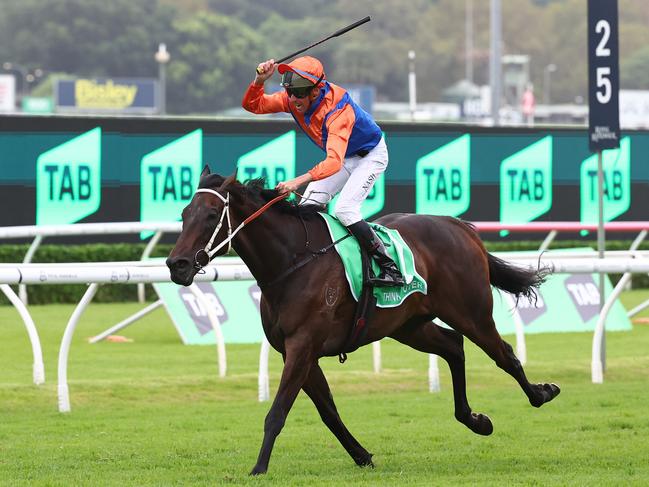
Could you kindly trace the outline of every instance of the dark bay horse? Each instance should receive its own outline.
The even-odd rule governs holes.
[[[283,356],[284,365],[278,390],[264,424],[264,438],[253,474],[266,473],[274,443],[300,390],[310,397],[324,422],[358,466],[373,466],[372,456],[349,432],[339,416],[326,379],[318,363],[319,357],[341,354],[353,321],[356,303],[349,290],[340,258],[332,248],[293,272],[286,272],[317,250],[326,247],[331,241],[324,222],[311,207],[298,206],[286,200],[267,205],[279,196],[276,191],[263,189],[264,180],[255,180],[242,184],[233,176],[226,178],[209,172],[207,166],[202,174],[197,192],[182,213],[183,229],[167,261],[173,282],[187,286],[211,257],[227,252],[226,242],[232,228],[231,244],[257,280],[262,291],[261,320],[267,340]],[[440,355],[449,365],[452,377],[456,419],[478,435],[489,435],[494,430],[489,416],[472,412],[466,396],[463,336],[471,340],[517,381],[533,406],[538,407],[557,396],[561,390],[554,384],[529,382],[511,346],[502,340],[492,318],[492,285],[516,296],[532,297],[548,271],[517,268],[489,254],[471,225],[454,218],[411,214],[390,214],[379,219],[378,223],[398,230],[413,252],[418,272],[428,283],[428,294],[412,293],[399,308],[376,308],[364,344],[389,336],[419,351]],[[454,329],[443,328],[431,321],[437,317]]]

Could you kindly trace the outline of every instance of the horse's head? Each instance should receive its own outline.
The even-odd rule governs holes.
[[[235,176],[225,178],[217,174],[210,174],[210,169],[206,165],[200,177],[198,190],[190,202],[182,212],[182,230],[175,245],[166,261],[173,282],[186,286],[191,284],[195,275],[200,269],[208,264],[212,257],[226,253],[229,248],[225,245],[214,252],[209,251],[226,238],[230,227],[229,212],[229,196],[221,188],[234,180]]]

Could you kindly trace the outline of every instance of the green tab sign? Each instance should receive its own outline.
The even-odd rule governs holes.
[[[97,127],[40,155],[37,160],[36,193],[36,225],[74,223],[98,210],[101,199],[101,129]]]
[[[531,221],[549,211],[552,205],[552,136],[547,136],[539,141],[527,147],[502,161],[500,169],[500,221],[504,223],[523,223]]]
[[[417,161],[416,172],[416,212],[422,214],[431,214],[455,216],[459,216],[469,208],[470,200],[470,135],[466,134],[424,156]]]
[[[259,310],[260,290],[254,281],[220,281],[213,283],[197,283],[211,307],[215,310],[221,329],[225,343],[259,343],[264,339]],[[154,288],[160,298],[179,333],[184,344],[195,345],[207,345],[216,343],[215,334],[207,312],[189,289],[170,283],[153,283]]]
[[[179,218],[182,210],[190,201],[198,184],[202,163],[202,130],[198,129],[142,157],[140,173],[141,187],[140,194],[141,222],[157,222],[174,221]],[[141,238],[147,238],[152,232],[141,232]]]
[[[629,209],[631,200],[631,188],[630,159],[631,145],[629,137],[624,137],[621,141],[619,149],[607,150],[602,152],[603,161],[604,189],[604,221],[611,221]],[[582,162],[580,174],[580,196],[581,204],[580,217],[581,223],[598,223],[598,200],[597,157],[596,153]]]
[[[237,168],[237,177],[241,181],[263,177],[266,178],[266,187],[273,188],[280,182],[295,178],[296,140],[296,135],[295,131],[290,131],[251,151],[243,155],[238,159]]]

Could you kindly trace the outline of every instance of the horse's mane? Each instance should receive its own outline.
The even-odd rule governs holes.
[[[266,178],[262,177],[247,180],[242,183],[233,179],[228,185],[228,190],[232,192],[237,192],[246,198],[256,201],[262,205],[276,197],[280,194],[277,190],[265,188],[266,184]],[[316,205],[298,205],[299,198],[281,200],[273,204],[272,208],[282,213],[308,218],[310,215],[314,215],[319,211],[324,211],[323,207]],[[216,188],[222,185],[226,178],[220,175],[213,173],[202,178],[199,184],[199,188]]]
[[[267,178],[261,177],[254,179],[246,180],[241,186],[248,197],[257,199],[260,203],[265,203],[275,198],[280,194],[277,190],[265,188]],[[298,216],[306,217],[313,215],[319,211],[324,211],[323,207],[316,205],[298,205],[299,198],[294,198],[281,200],[274,204],[273,208],[283,213]]]

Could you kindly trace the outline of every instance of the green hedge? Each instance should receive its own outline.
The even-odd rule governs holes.
[[[135,261],[139,260],[146,244],[97,244],[75,245],[56,245],[44,244],[39,247],[33,259],[37,263]],[[30,304],[61,303],[78,303],[86,289],[86,285],[33,285],[28,290]],[[101,285],[93,301],[97,302],[137,301],[137,285],[132,284]],[[485,245],[490,252],[507,251],[537,250],[541,241],[486,241]],[[0,263],[16,263],[22,261],[28,249],[29,244],[0,244]],[[596,247],[596,241],[554,241],[550,248]],[[649,276],[637,274],[633,276],[632,287],[637,288],[649,288]],[[628,250],[632,241],[608,241],[606,250]],[[166,257],[172,249],[172,245],[162,244],[155,247],[152,257]],[[146,299],[155,300],[155,294],[151,286],[146,285]],[[0,304],[8,304],[8,300],[1,293]],[[644,250],[649,249],[649,241],[640,247]],[[619,275],[610,277],[615,282],[619,279]]]

